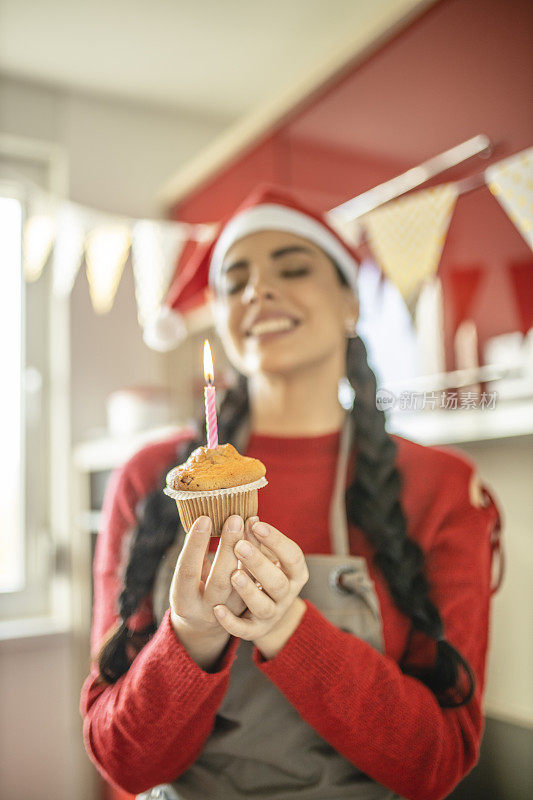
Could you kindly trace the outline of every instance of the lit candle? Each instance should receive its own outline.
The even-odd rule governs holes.
[[[216,406],[216,393],[214,383],[214,372],[212,356],[210,346],[208,340],[205,340],[204,347],[204,375],[206,383],[204,390],[205,407],[206,415],[207,445],[208,449],[214,449],[218,448],[218,436]]]

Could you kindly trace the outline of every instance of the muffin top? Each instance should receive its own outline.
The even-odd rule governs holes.
[[[232,444],[224,444],[213,450],[202,446],[193,451],[186,462],[174,468],[167,474],[166,481],[168,487],[181,491],[206,491],[234,487],[253,482],[265,476],[266,469],[263,463],[257,459],[240,455]]]

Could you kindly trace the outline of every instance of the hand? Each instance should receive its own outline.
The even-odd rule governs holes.
[[[235,543],[244,537],[244,525],[241,517],[233,514],[224,524],[218,547],[212,565],[207,556],[212,523],[209,517],[204,516],[197,518],[186,537],[184,545],[177,561],[171,584],[169,597],[172,624],[179,638],[197,651],[203,650],[202,644],[208,642],[219,643],[228,640],[228,634],[220,625],[213,613],[213,606],[223,601],[237,617],[247,606],[230,584],[230,575],[235,569],[242,566],[234,552]],[[251,522],[258,518],[250,518]]]
[[[238,541],[234,547],[235,553],[243,562],[248,572],[238,569],[232,574],[232,583],[247,606],[247,610],[238,618],[224,602],[215,605],[214,610],[220,623],[228,633],[254,642],[259,646],[264,641],[270,650],[277,633],[287,637],[287,631],[295,628],[305,609],[305,603],[297,596],[310,577],[302,549],[292,540],[270,525],[263,522],[255,522],[251,527],[251,537],[257,544],[251,541]],[[278,567],[262,549],[267,548],[277,560]],[[244,553],[246,543],[252,548],[250,554]]]

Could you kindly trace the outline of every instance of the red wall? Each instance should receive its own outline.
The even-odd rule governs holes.
[[[485,132],[496,145],[491,160],[474,160],[433,183],[478,172],[491,163],[533,144],[533,3],[529,0],[442,0],[363,63],[346,70],[235,161],[177,205],[172,216],[189,221],[214,221],[233,209],[256,183],[267,179],[289,187],[316,206],[325,210],[476,134]],[[459,198],[440,266],[445,293],[448,366],[453,366],[450,344],[457,315],[451,287],[455,271],[480,267],[481,277],[470,315],[478,325],[481,343],[490,336],[520,328],[516,294],[509,270],[511,264],[531,264],[525,279],[533,277],[533,253],[485,187]]]

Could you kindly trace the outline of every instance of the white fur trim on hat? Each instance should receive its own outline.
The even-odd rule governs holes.
[[[209,284],[215,284],[220,272],[225,255],[232,245],[238,240],[249,234],[265,230],[277,230],[289,232],[307,239],[317,245],[335,260],[353,291],[357,295],[357,281],[358,263],[332,232],[326,226],[307,214],[280,204],[261,204],[242,211],[232,218],[223,229],[214,247],[209,269]]]
[[[187,333],[187,329],[184,321],[182,315],[165,305],[163,305],[155,315],[148,321],[143,330],[143,340],[150,348],[159,352],[167,352],[178,346],[186,337]]]

